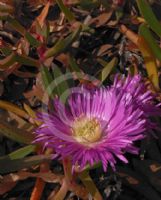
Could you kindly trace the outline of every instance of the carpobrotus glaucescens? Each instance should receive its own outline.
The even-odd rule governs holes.
[[[114,84],[110,87],[105,88],[105,87],[89,90],[85,89],[85,87],[79,87],[72,91],[65,106],[57,99],[54,100],[55,112],[43,113],[38,114],[39,118],[43,123],[36,131],[36,138],[34,142],[40,142],[46,147],[53,148],[57,154],[59,154],[62,158],[67,157],[71,158],[73,167],[78,164],[81,169],[87,164],[92,165],[99,162],[102,162],[105,171],[109,162],[113,169],[115,168],[116,158],[118,158],[126,163],[128,162],[124,155],[125,152],[138,153],[138,149],[134,146],[133,142],[144,138],[146,130],[152,128],[156,125],[150,121],[150,115],[156,115],[161,113],[159,107],[153,103],[153,96],[151,92],[147,90],[145,85],[142,81],[140,75],[132,77],[129,76],[125,79],[119,79],[115,76]]]

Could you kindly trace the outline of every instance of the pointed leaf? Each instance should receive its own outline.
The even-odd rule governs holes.
[[[147,43],[143,37],[141,35],[138,39],[138,46],[143,56],[145,63],[146,68],[149,78],[153,84],[154,88],[158,91],[160,90],[159,83],[159,79],[158,72],[157,68],[156,61],[155,57],[153,53],[149,47]]]
[[[12,52],[11,48],[6,46],[6,43],[4,46],[0,46],[0,50],[5,56],[9,56]]]
[[[72,21],[75,20],[74,14],[65,6],[62,0],[56,0],[57,3],[60,8],[65,15],[65,16],[70,23]]]
[[[15,19],[10,16],[8,16],[7,20],[12,27],[13,28],[22,35],[24,36],[26,32],[26,29]]]
[[[40,163],[46,162],[50,162],[52,158],[53,155],[35,155],[37,156],[32,156],[24,158],[12,160],[9,158],[2,159],[2,161],[0,158],[0,174],[8,173],[13,172],[26,168],[33,167],[35,165],[42,164]]]
[[[49,97],[53,97],[53,88],[51,86],[52,80],[53,82],[53,77],[52,76],[49,72],[47,67],[46,66],[42,66],[41,69],[41,74],[44,85],[45,88],[49,96]]]
[[[144,38],[148,44],[156,58],[160,60],[161,62],[161,49],[152,35],[152,34],[151,32],[145,24],[141,24],[143,25],[140,25],[139,30],[139,34],[144,37]]]
[[[157,68],[156,59],[152,51],[147,43],[143,37],[138,35],[126,27],[127,26],[122,25],[120,28],[120,31],[124,34],[125,34],[128,39],[132,41],[135,45],[137,45],[141,52],[143,56],[145,63],[146,68],[149,78],[153,84],[153,85],[156,90],[160,90],[159,85],[158,71]]]
[[[70,66],[69,67],[70,71],[74,73],[74,76],[77,76],[75,77],[81,81],[83,78],[84,80],[84,74],[77,64],[75,58],[71,55],[70,54],[69,60],[69,64]]]
[[[39,67],[40,64],[39,63],[37,60],[30,57],[28,57],[23,55],[19,55],[14,52],[11,53],[11,54],[2,60],[0,62],[0,67],[1,69],[5,69],[12,66],[15,62],[19,62],[18,63],[26,65],[31,66]]]
[[[7,20],[12,27],[14,29],[27,39],[28,42],[32,45],[37,47],[41,45],[41,42],[36,39],[28,32],[26,30],[17,20],[9,16],[8,16],[6,20]]]
[[[101,81],[102,82],[108,77],[113,68],[117,65],[118,61],[118,60],[115,56],[110,62],[105,65],[99,76],[99,78]]]
[[[0,121],[0,133],[5,136],[15,141],[22,143],[30,144],[33,139],[33,135],[29,132],[25,130],[22,130],[8,124],[7,124],[1,120]]]
[[[76,61],[72,55],[70,55],[70,61],[69,59],[70,68],[72,72],[77,72],[81,73],[81,71],[79,67],[76,62]]]
[[[24,118],[28,119],[28,115],[24,110],[20,108],[16,105],[6,101],[0,100],[0,108],[2,109],[6,109],[4,110],[10,111],[18,115],[18,116],[22,116],[20,117]]]
[[[100,193],[94,183],[90,176],[88,171],[84,171],[80,173],[79,176],[81,180],[85,186],[86,188],[92,196],[94,200],[101,200],[103,199]]]
[[[16,61],[20,63],[21,64],[31,66],[39,67],[40,65],[40,64],[37,60],[27,56],[23,55],[18,55],[17,53],[16,57]]]
[[[67,37],[65,39],[61,39],[51,48],[46,51],[44,57],[47,58],[54,56],[62,52],[74,42],[78,37],[82,29],[81,25],[77,30],[72,33]]]
[[[36,145],[30,145],[23,147],[11,153],[6,156],[0,157],[0,160],[7,159],[11,159],[11,160],[23,158],[29,154],[35,151],[36,149]]]
[[[152,9],[148,3],[147,0],[137,0],[137,4],[142,15],[145,19],[148,24],[154,32],[156,32],[157,35],[161,37],[161,25],[157,18],[156,17]]]
[[[35,111],[31,109],[31,107],[24,103],[24,105],[23,103],[24,108],[31,118],[33,118],[36,125],[39,125],[37,126],[41,125],[41,122],[37,120],[35,120],[37,117],[35,112],[33,112]]]
[[[67,79],[69,78],[65,76],[67,75],[66,74],[64,75],[59,68],[58,66],[57,68],[56,64],[52,69],[54,78],[54,80],[52,84],[53,89],[54,87],[53,94],[58,96],[59,97],[61,101],[65,103],[65,102],[67,98],[69,93],[68,94],[69,90],[68,92],[69,87],[68,89],[68,84],[66,80]]]
[[[28,32],[26,32],[25,35],[25,37],[30,44],[35,47],[39,47],[41,44],[41,42],[36,39]]]
[[[15,63],[16,61],[16,56],[14,52],[12,53],[8,56],[5,58],[1,60],[0,61],[0,69],[5,69],[9,67]]]

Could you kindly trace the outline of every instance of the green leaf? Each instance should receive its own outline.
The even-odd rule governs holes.
[[[48,21],[43,24],[43,27],[41,27],[38,21],[35,21],[36,27],[36,32],[40,35],[45,36],[43,37],[47,40],[48,37],[50,33],[50,25]]]
[[[38,126],[40,126],[42,123],[40,121],[36,120],[37,118],[36,112],[28,105],[24,103],[23,105],[25,110],[28,114],[34,121],[34,123]]]
[[[110,62],[105,65],[99,76],[99,78],[101,81],[101,82],[105,81],[105,80],[109,75],[114,67],[117,65],[118,61],[118,60],[115,56]]]
[[[25,37],[30,44],[35,47],[39,47],[41,44],[41,42],[36,39],[28,32],[26,32],[25,35]]]
[[[92,167],[88,164],[85,166],[84,170],[87,171],[91,170],[92,169],[96,169],[100,167],[102,167],[102,163],[100,162],[96,163],[95,162],[92,166]]]
[[[11,160],[23,158],[32,153],[35,152],[36,148],[36,145],[29,145],[27,146],[26,146],[15,151],[9,154],[8,156]]]
[[[159,83],[158,68],[157,70],[156,58],[153,53],[146,41],[142,36],[139,36],[138,39],[138,46],[143,56],[145,64],[149,79],[153,84],[154,88],[158,91],[160,90]]]
[[[2,53],[3,54],[6,56],[9,56],[12,52],[11,48],[7,47],[5,45],[1,47],[0,46],[0,50]]]
[[[76,61],[73,56],[70,55],[69,62],[70,68],[72,72],[77,72],[81,73],[81,71],[79,67],[76,62]]]
[[[35,155],[37,156],[32,156],[24,158],[11,160],[10,158],[0,159],[0,174],[9,173],[13,172],[26,168],[32,167],[36,165],[38,165],[44,162],[50,162],[52,158],[52,155]]]
[[[8,16],[7,20],[12,27],[14,29],[22,35],[24,36],[26,32],[26,29],[15,19],[9,16]]]
[[[108,2],[107,4],[107,0],[99,0],[101,1],[95,0],[81,0],[79,1],[80,7],[84,10],[90,10],[98,8],[102,3],[104,7],[105,5],[105,9],[107,6],[108,3],[108,7],[109,9],[109,4]]]
[[[27,56],[23,55],[18,55],[17,53],[16,57],[16,61],[20,63],[21,64],[31,66],[39,67],[40,65],[40,64],[37,60]]]
[[[1,60],[0,61],[0,69],[5,69],[9,67],[15,63],[16,61],[16,56],[14,52],[13,51],[10,55],[5,58]]]
[[[50,32],[50,25],[48,21],[47,21],[42,28],[42,34],[45,38],[47,40],[49,36]]]
[[[34,137],[31,133],[25,130],[18,129],[17,127],[13,126],[10,125],[5,122],[4,123],[1,119],[0,124],[0,133],[5,136],[11,139],[20,143],[24,143],[29,144],[33,141],[33,137]]]
[[[51,86],[52,80],[53,82],[53,77],[52,76],[48,70],[49,69],[45,66],[42,66],[41,69],[41,74],[44,85],[45,88],[49,96],[50,97],[54,97],[53,94],[53,88]]]
[[[123,9],[121,8],[119,9],[117,9],[115,13],[116,17],[117,22],[118,21],[123,17],[124,13]]]
[[[69,66],[70,64],[69,68],[72,73],[74,73],[73,76],[76,76],[77,79],[80,80],[84,79],[84,74],[79,67],[76,62],[76,61],[72,55],[70,55],[69,58]]]
[[[57,97],[59,97],[61,101],[65,103],[65,102],[67,98],[69,93],[67,92],[69,92],[68,89],[69,89],[68,86],[66,79],[68,79],[68,74],[67,77],[65,73],[64,75],[59,68],[59,66],[58,68],[55,64],[53,68],[52,68],[54,79],[53,84],[52,82],[52,87],[54,87],[54,89],[53,93],[57,95],[59,96]],[[70,76],[69,78],[71,78]]]
[[[97,60],[102,66],[106,66],[108,63],[108,62],[100,58],[97,59]]]
[[[1,60],[0,61],[0,67],[1,69],[5,69],[9,67],[15,63],[15,62],[19,62],[18,63],[26,65],[31,66],[39,67],[40,64],[39,63],[37,60],[27,56],[23,55],[16,54],[15,52],[12,52],[10,55],[5,58]]]
[[[137,0],[137,4],[142,15],[148,24],[151,28],[157,35],[161,37],[161,25],[157,18],[156,17],[152,9],[146,0]]]
[[[92,196],[94,198],[92,199],[96,199],[100,200],[103,199],[97,188],[94,183],[90,176],[88,171],[84,171],[80,173],[79,176],[81,180],[85,186],[86,188]]]
[[[41,42],[36,39],[28,32],[26,30],[17,20],[9,16],[5,19],[8,21],[8,22],[12,27],[14,29],[18,32],[23,36],[24,36],[29,43],[33,46],[37,47],[41,45]]]
[[[28,115],[24,110],[20,108],[16,105],[6,101],[0,100],[0,108],[5,110],[10,111],[16,114],[17,115],[22,117],[28,119],[29,116]]]
[[[19,159],[23,158],[36,150],[36,145],[29,145],[24,147],[23,147],[11,153],[6,156],[0,157],[0,160],[7,159],[14,160],[15,159]]]
[[[75,20],[75,16],[74,15],[64,4],[62,0],[56,0],[57,3],[60,8],[65,15],[65,16],[70,23],[72,21]]]
[[[82,29],[82,26],[80,26],[77,30],[72,33],[64,39],[60,39],[54,46],[46,51],[44,57],[47,58],[54,56],[62,52],[74,42],[78,37]]]
[[[139,30],[139,34],[143,36],[146,41],[149,45],[149,46],[151,49],[153,53],[156,57],[158,59],[161,61],[161,49],[152,35],[152,34],[151,32],[145,24],[141,24],[143,25],[140,25]]]

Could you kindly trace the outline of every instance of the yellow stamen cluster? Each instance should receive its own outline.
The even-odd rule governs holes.
[[[97,141],[101,138],[101,129],[100,124],[96,118],[91,118],[91,119],[86,117],[82,117],[77,119],[76,119],[74,123],[73,124],[72,129],[73,135],[78,142],[85,144],[93,143]]]

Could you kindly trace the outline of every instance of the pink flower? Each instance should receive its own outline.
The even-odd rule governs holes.
[[[161,112],[159,107],[152,102],[154,98],[150,91],[147,90],[139,75],[119,80],[116,75],[113,86],[107,88],[103,87],[98,89],[88,90],[84,87],[77,88],[76,92],[73,89],[65,106],[57,99],[54,100],[55,108],[55,112],[45,113],[39,114],[39,118],[43,123],[36,131],[36,137],[35,142],[40,142],[46,147],[53,148],[62,158],[67,157],[71,158],[73,166],[80,166],[81,169],[87,165],[93,166],[96,163],[101,162],[105,171],[109,162],[113,169],[115,169],[116,157],[126,163],[129,161],[125,157],[125,151],[135,154],[138,154],[138,148],[134,146],[134,141],[143,139],[145,136],[145,131],[148,129],[153,128],[154,124],[150,120],[150,115],[160,115]]]

